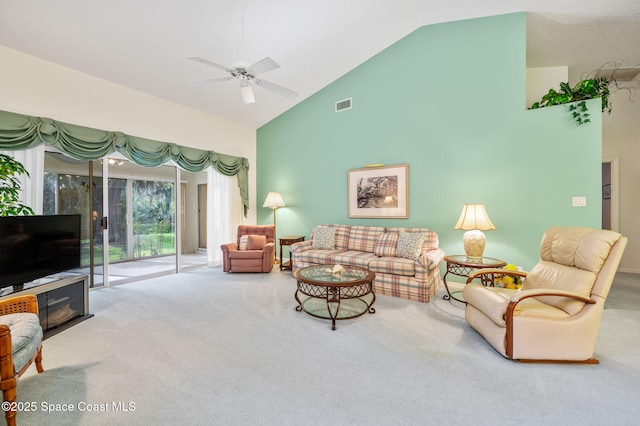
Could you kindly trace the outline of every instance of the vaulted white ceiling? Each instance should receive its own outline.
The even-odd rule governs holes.
[[[0,0],[0,44],[143,92],[254,128],[266,123],[421,26],[450,21],[522,11],[527,11],[527,67],[569,66],[571,82],[609,62],[625,67],[640,66],[640,3],[636,0],[454,0],[447,2],[428,0],[119,0],[98,1],[77,0]],[[242,60],[253,63],[269,56],[282,67],[261,75],[264,79],[299,93],[294,101],[259,87],[255,88],[256,104],[243,104],[238,81],[195,85],[190,81],[227,76],[224,71],[187,60],[191,56],[199,56],[223,65]],[[399,74],[404,71],[399,63]]]

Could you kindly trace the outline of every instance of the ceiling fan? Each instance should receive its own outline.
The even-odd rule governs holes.
[[[229,67],[223,66],[200,57],[190,57],[187,59],[228,72],[231,75],[224,77],[212,78],[194,81],[191,84],[214,83],[235,80],[240,80],[241,94],[244,104],[255,103],[255,100],[252,84],[260,86],[275,93],[293,100],[297,97],[297,93],[274,83],[258,78],[258,75],[281,67],[268,56],[252,65],[245,62],[235,62]]]

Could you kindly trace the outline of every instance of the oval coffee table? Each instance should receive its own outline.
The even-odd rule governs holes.
[[[365,268],[353,266],[343,266],[344,270],[340,275],[331,272],[334,265],[315,265],[295,270],[294,275],[297,281],[297,289],[294,297],[298,303],[296,311],[303,311],[317,318],[328,319],[332,320],[332,330],[336,330],[336,320],[352,319],[360,316],[367,312],[375,314],[375,310],[372,306],[375,301],[375,296],[372,283],[376,274]],[[299,294],[307,296],[304,300],[300,299]]]

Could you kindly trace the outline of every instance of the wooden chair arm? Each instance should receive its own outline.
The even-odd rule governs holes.
[[[38,314],[38,305],[37,296],[32,294],[5,299],[6,300],[0,300],[0,315],[5,315],[15,313],[31,313]]]
[[[509,303],[505,314],[506,330],[506,356],[513,359],[513,328],[514,314],[517,304],[524,300],[532,297],[547,296],[566,297],[576,299],[588,304],[595,304],[596,301],[567,291],[546,289],[537,289],[533,290],[527,290],[519,292],[516,292]]]

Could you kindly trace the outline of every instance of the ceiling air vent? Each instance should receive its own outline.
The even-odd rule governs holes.
[[[352,105],[352,100],[353,99],[349,98],[347,99],[335,102],[335,110],[336,112],[340,112],[346,110],[351,109]]]

